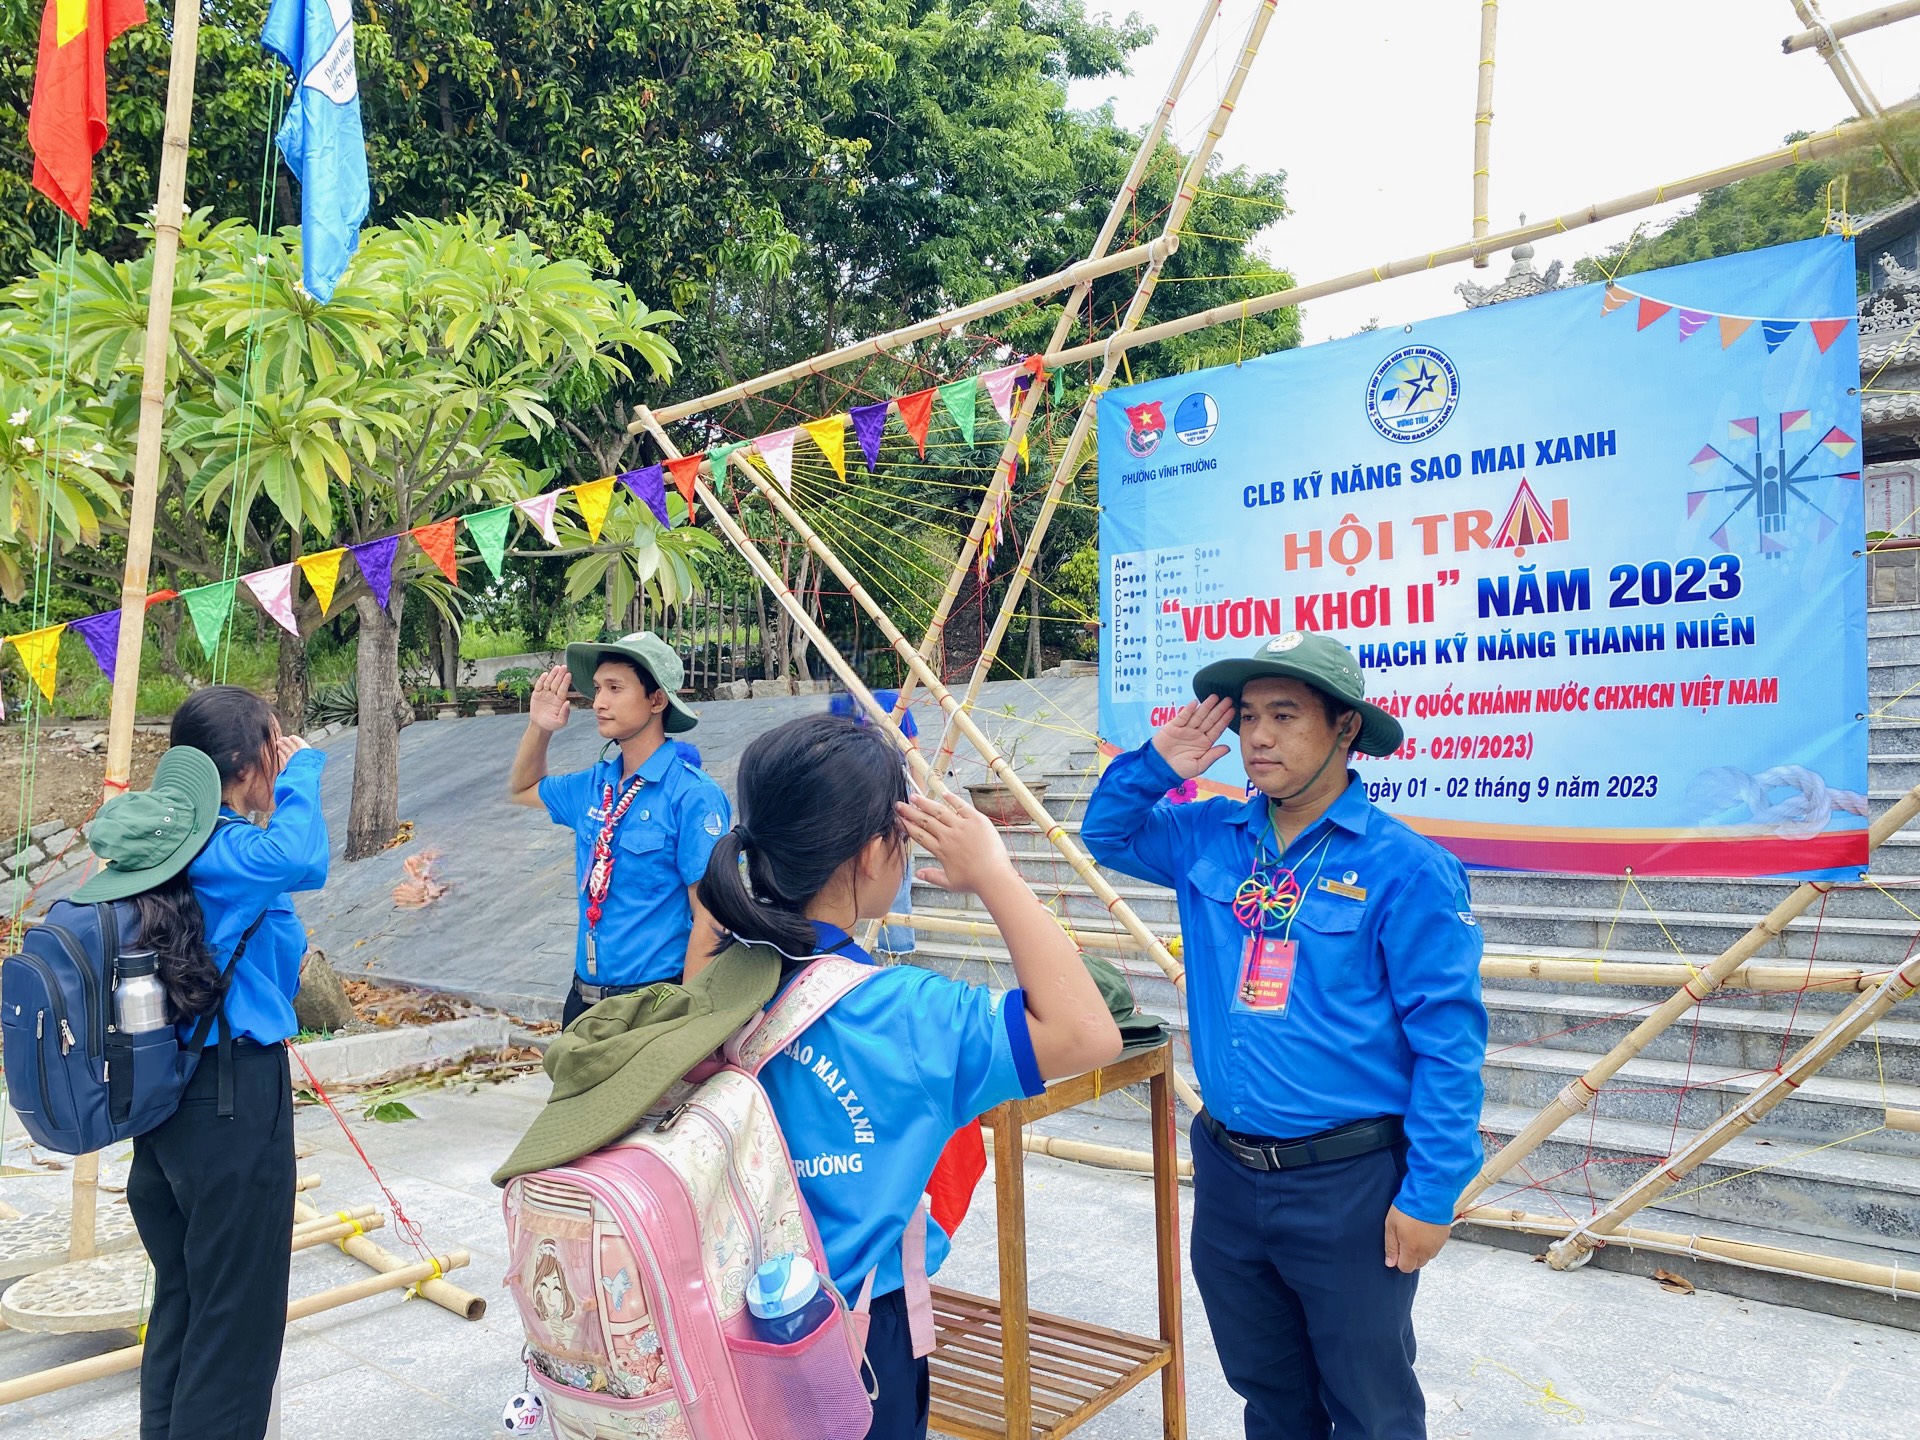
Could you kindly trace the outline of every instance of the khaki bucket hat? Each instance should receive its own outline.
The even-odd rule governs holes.
[[[1293,678],[1357,711],[1364,720],[1353,747],[1366,755],[1383,756],[1398,750],[1405,736],[1399,721],[1364,698],[1364,679],[1358,664],[1345,646],[1326,634],[1292,631],[1261,643],[1248,658],[1217,661],[1201,669],[1193,678],[1193,690],[1199,700],[1221,695],[1237,700],[1247,681],[1262,677]],[[1237,733],[1239,725],[1237,712],[1228,724]]]
[[[575,690],[591,698],[594,692],[594,674],[598,666],[610,658],[627,659],[640,666],[665,692],[669,704],[662,724],[669,734],[690,730],[698,724],[698,714],[680,700],[677,693],[685,681],[682,661],[671,647],[654,632],[634,632],[613,641],[572,643],[567,646],[565,659]]]

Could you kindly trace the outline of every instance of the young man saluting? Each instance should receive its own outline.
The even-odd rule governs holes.
[[[1248,1440],[1334,1436],[1359,1440],[1416,1440],[1426,1434],[1411,1315],[1418,1271],[1447,1241],[1454,1200],[1482,1160],[1478,1135],[1486,1029],[1478,972],[1482,949],[1462,867],[1451,855],[1371,804],[1363,782],[1345,763],[1352,750],[1386,756],[1403,742],[1399,722],[1363,698],[1363,677],[1348,651],[1329,636],[1293,632],[1263,643],[1251,659],[1217,662],[1194,676],[1195,702],[1104,773],[1083,818],[1083,842],[1101,864],[1176,889],[1186,952],[1191,1045],[1206,1109],[1192,1128],[1196,1188],[1191,1260],[1227,1380],[1244,1399]],[[1234,728],[1254,795],[1174,806],[1161,797],[1229,753],[1219,737]]]
[[[679,980],[691,959],[704,960],[715,944],[715,930],[694,892],[715,843],[731,827],[730,807],[722,791],[706,774],[683,759],[667,736],[694,728],[698,717],[676,697],[683,673],[679,657],[651,632],[637,632],[611,642],[570,644],[564,665],[556,665],[536,681],[529,707],[529,723],[509,774],[508,789],[514,804],[545,807],[554,823],[575,830],[580,912],[574,979],[564,1003],[564,1025],[601,1000],[662,980]],[[570,688],[591,695],[599,733],[614,750],[589,769],[559,776],[547,774],[549,740],[568,721]]]

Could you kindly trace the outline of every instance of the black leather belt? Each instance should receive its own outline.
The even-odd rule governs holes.
[[[1403,1130],[1401,1116],[1387,1116],[1353,1122],[1308,1136],[1289,1140],[1229,1131],[1209,1112],[1203,1111],[1199,1119],[1209,1135],[1239,1163],[1257,1171],[1289,1169],[1350,1158],[1389,1147],[1401,1141]]]
[[[614,997],[634,993],[646,987],[641,985],[603,986],[590,984],[575,976],[573,983],[574,991],[590,1004],[596,1004],[603,1000]]]

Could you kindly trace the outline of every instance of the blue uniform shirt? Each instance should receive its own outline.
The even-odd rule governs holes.
[[[224,969],[242,935],[264,913],[266,918],[254,934],[231,977],[224,1013],[233,1033],[270,1046],[298,1032],[292,1001],[298,988],[300,966],[307,949],[307,935],[288,892],[321,888],[328,874],[329,840],[319,798],[320,777],[327,757],[317,749],[296,750],[275,782],[275,809],[266,826],[222,825],[188,867],[188,876],[204,916],[208,948],[215,967]],[[179,1027],[183,1038],[191,1034],[192,1023]]]
[[[605,787],[613,785],[616,805],[622,790],[622,759],[618,751],[587,770],[542,779],[537,790],[554,823],[575,830],[579,915],[575,967],[578,977],[595,985],[626,986],[676,978],[682,973],[693,919],[687,889],[701,878],[715,844],[731,825],[730,805],[717,784],[703,772],[688,765],[671,742],[662,744],[637,771],[644,784],[617,826],[613,838],[614,862],[609,888],[595,932],[597,971],[587,973],[587,880],[594,844],[603,824]]]
[[[1179,805],[1161,802],[1179,778],[1148,744],[1111,762],[1089,802],[1082,825],[1082,842],[1100,863],[1175,890],[1184,939],[1192,1049],[1206,1109],[1230,1130],[1290,1139],[1385,1113],[1404,1116],[1409,1168],[1394,1204],[1413,1219],[1449,1224],[1455,1200],[1483,1160],[1479,1134],[1487,1020],[1480,994],[1481,933],[1472,916],[1465,870],[1452,855],[1371,804],[1357,775],[1324,815],[1284,853],[1304,892],[1289,935],[1297,944],[1296,968],[1285,1014],[1251,1013],[1235,1005],[1247,932],[1231,911],[1237,889],[1251,874],[1268,815],[1265,796]],[[1268,935],[1286,931],[1269,921]]]
[[[901,1239],[946,1145],[958,1128],[1005,1101],[1041,1093],[1044,1088],[1028,1032],[1022,990],[999,993],[910,965],[886,966],[848,993],[760,1072],[799,1177],[800,1189],[818,1227],[835,1284],[851,1305],[868,1274],[875,1271],[874,1297],[902,1288]],[[871,964],[871,958],[837,927],[814,923],[822,950]],[[949,1238],[929,1220],[926,1255],[928,1274],[936,1273],[950,1249]]]
[[[863,724],[868,723],[868,713],[858,705],[850,693],[836,693],[830,698],[829,710],[832,714],[856,719]],[[903,735],[909,739],[916,739],[920,731],[910,708],[899,718],[898,727]],[[890,711],[898,704],[899,691],[882,689],[871,691],[876,703]]]

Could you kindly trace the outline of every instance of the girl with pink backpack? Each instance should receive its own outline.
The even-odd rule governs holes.
[[[699,888],[701,902],[733,941],[773,947],[783,956],[782,992],[817,956],[834,955],[872,963],[850,935],[860,922],[884,917],[900,888],[912,839],[938,862],[921,876],[944,889],[978,895],[1001,932],[1020,985],[1001,994],[910,965],[883,967],[841,997],[760,1072],[821,1240],[833,1284],[846,1297],[871,1288],[866,1358],[876,1389],[868,1440],[921,1440],[928,1428],[931,1316],[909,1305],[909,1281],[939,1270],[950,1244],[938,1225],[922,1220],[922,1196],[943,1148],[956,1129],[1007,1100],[1041,1093],[1046,1081],[1084,1072],[1117,1058],[1122,1037],[1074,945],[1020,877],[992,824],[958,798],[909,798],[899,754],[880,730],[827,714],[793,721],[759,737],[742,756],[737,782],[740,822],[717,846]],[[925,1224],[924,1271],[902,1252]]]

